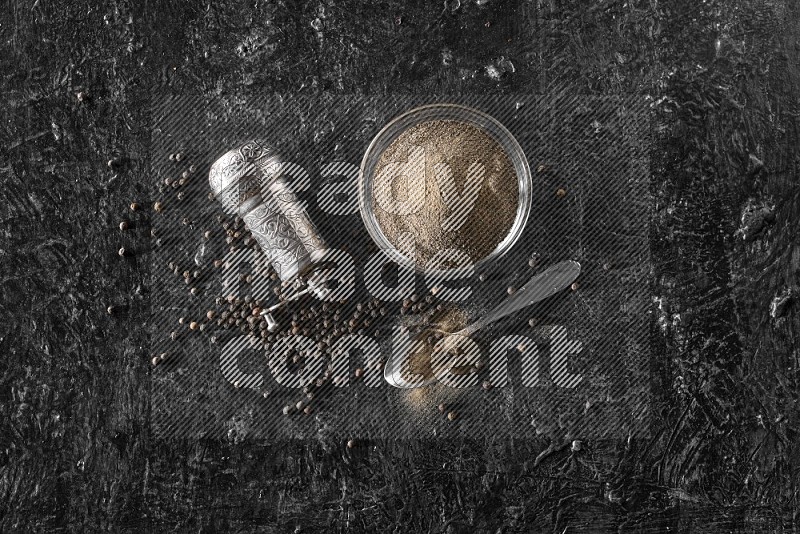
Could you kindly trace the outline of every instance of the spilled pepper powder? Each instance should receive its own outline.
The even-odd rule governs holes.
[[[430,120],[410,127],[387,146],[376,164],[374,176],[392,178],[374,180],[372,193],[375,218],[381,230],[392,245],[407,257],[415,257],[417,266],[426,267],[436,253],[446,249],[455,249],[467,254],[472,265],[489,255],[509,233],[517,213],[519,191],[517,174],[509,156],[502,146],[488,133],[475,125],[455,120]],[[454,258],[436,263],[434,268],[443,269],[465,266]],[[405,209],[392,209],[395,201],[405,205]],[[461,218],[453,213],[460,210]]]

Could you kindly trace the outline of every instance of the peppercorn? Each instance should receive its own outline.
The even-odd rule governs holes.
[[[193,321],[189,324],[189,328],[192,330],[196,330],[198,327],[198,323],[194,321]]]
[[[556,192],[556,196],[559,198],[561,198],[565,197],[567,193],[566,189],[562,188],[558,188]]]
[[[121,257],[123,257],[127,255],[128,254],[125,248],[123,247],[121,247],[118,251],[118,255]]]
[[[124,231],[128,229],[129,227],[129,223],[126,221],[122,221],[119,223],[119,227],[121,231]]]
[[[139,208],[139,204],[135,202],[132,202],[130,205],[130,210],[133,211],[137,211]]]
[[[457,417],[457,413],[454,411],[450,411],[447,415],[448,420],[450,421],[454,421]]]
[[[153,206],[154,211],[159,212],[160,212],[163,210],[163,206],[162,202],[158,201],[156,201]]]
[[[355,440],[351,439],[349,441],[348,439],[346,446],[350,449],[354,448],[356,444]]]

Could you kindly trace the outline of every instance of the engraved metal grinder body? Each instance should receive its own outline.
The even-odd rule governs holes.
[[[228,214],[241,217],[243,221],[275,270],[283,285],[296,284],[300,277],[305,277],[314,265],[314,255],[328,247],[306,213],[283,172],[283,159],[272,147],[262,141],[250,141],[226,153],[212,164],[209,174],[209,182],[213,193]],[[330,291],[312,274],[307,277],[307,287],[294,296],[309,292],[322,300]],[[277,324],[267,312],[274,310],[279,304],[265,311],[271,331],[277,329]]]

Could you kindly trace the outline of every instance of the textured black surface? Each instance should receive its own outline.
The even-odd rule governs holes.
[[[684,531],[797,531],[798,448],[798,218],[798,7],[791,0],[623,1],[350,2],[83,3],[38,1],[4,3],[0,9],[2,116],[1,126],[0,285],[0,530],[151,530],[511,532]],[[155,298],[147,284],[148,211],[125,213],[131,200],[148,207],[148,95],[161,90],[259,94],[330,91],[340,93],[573,92],[649,94],[656,118],[651,243],[655,265],[651,284],[658,425],[650,441],[587,442],[576,452],[567,443],[534,441],[360,442],[352,448],[328,439],[271,446],[213,441],[161,442],[151,438],[147,321]],[[123,235],[116,227],[123,216],[141,222]],[[121,244],[135,253],[123,259],[116,254]],[[124,306],[111,316],[105,310],[110,304]]]

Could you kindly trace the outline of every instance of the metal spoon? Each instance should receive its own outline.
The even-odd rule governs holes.
[[[566,261],[554,265],[534,276],[521,288],[505,299],[487,314],[457,332],[447,333],[439,343],[445,342],[440,346],[442,350],[448,350],[448,345],[453,344],[460,337],[469,336],[493,322],[512,314],[526,307],[541,301],[557,293],[570,286],[579,275],[581,267],[579,263],[574,261]],[[390,385],[400,388],[414,388],[424,386],[436,381],[432,378],[409,381],[402,376],[401,369],[408,355],[397,351],[384,367],[384,378]]]

